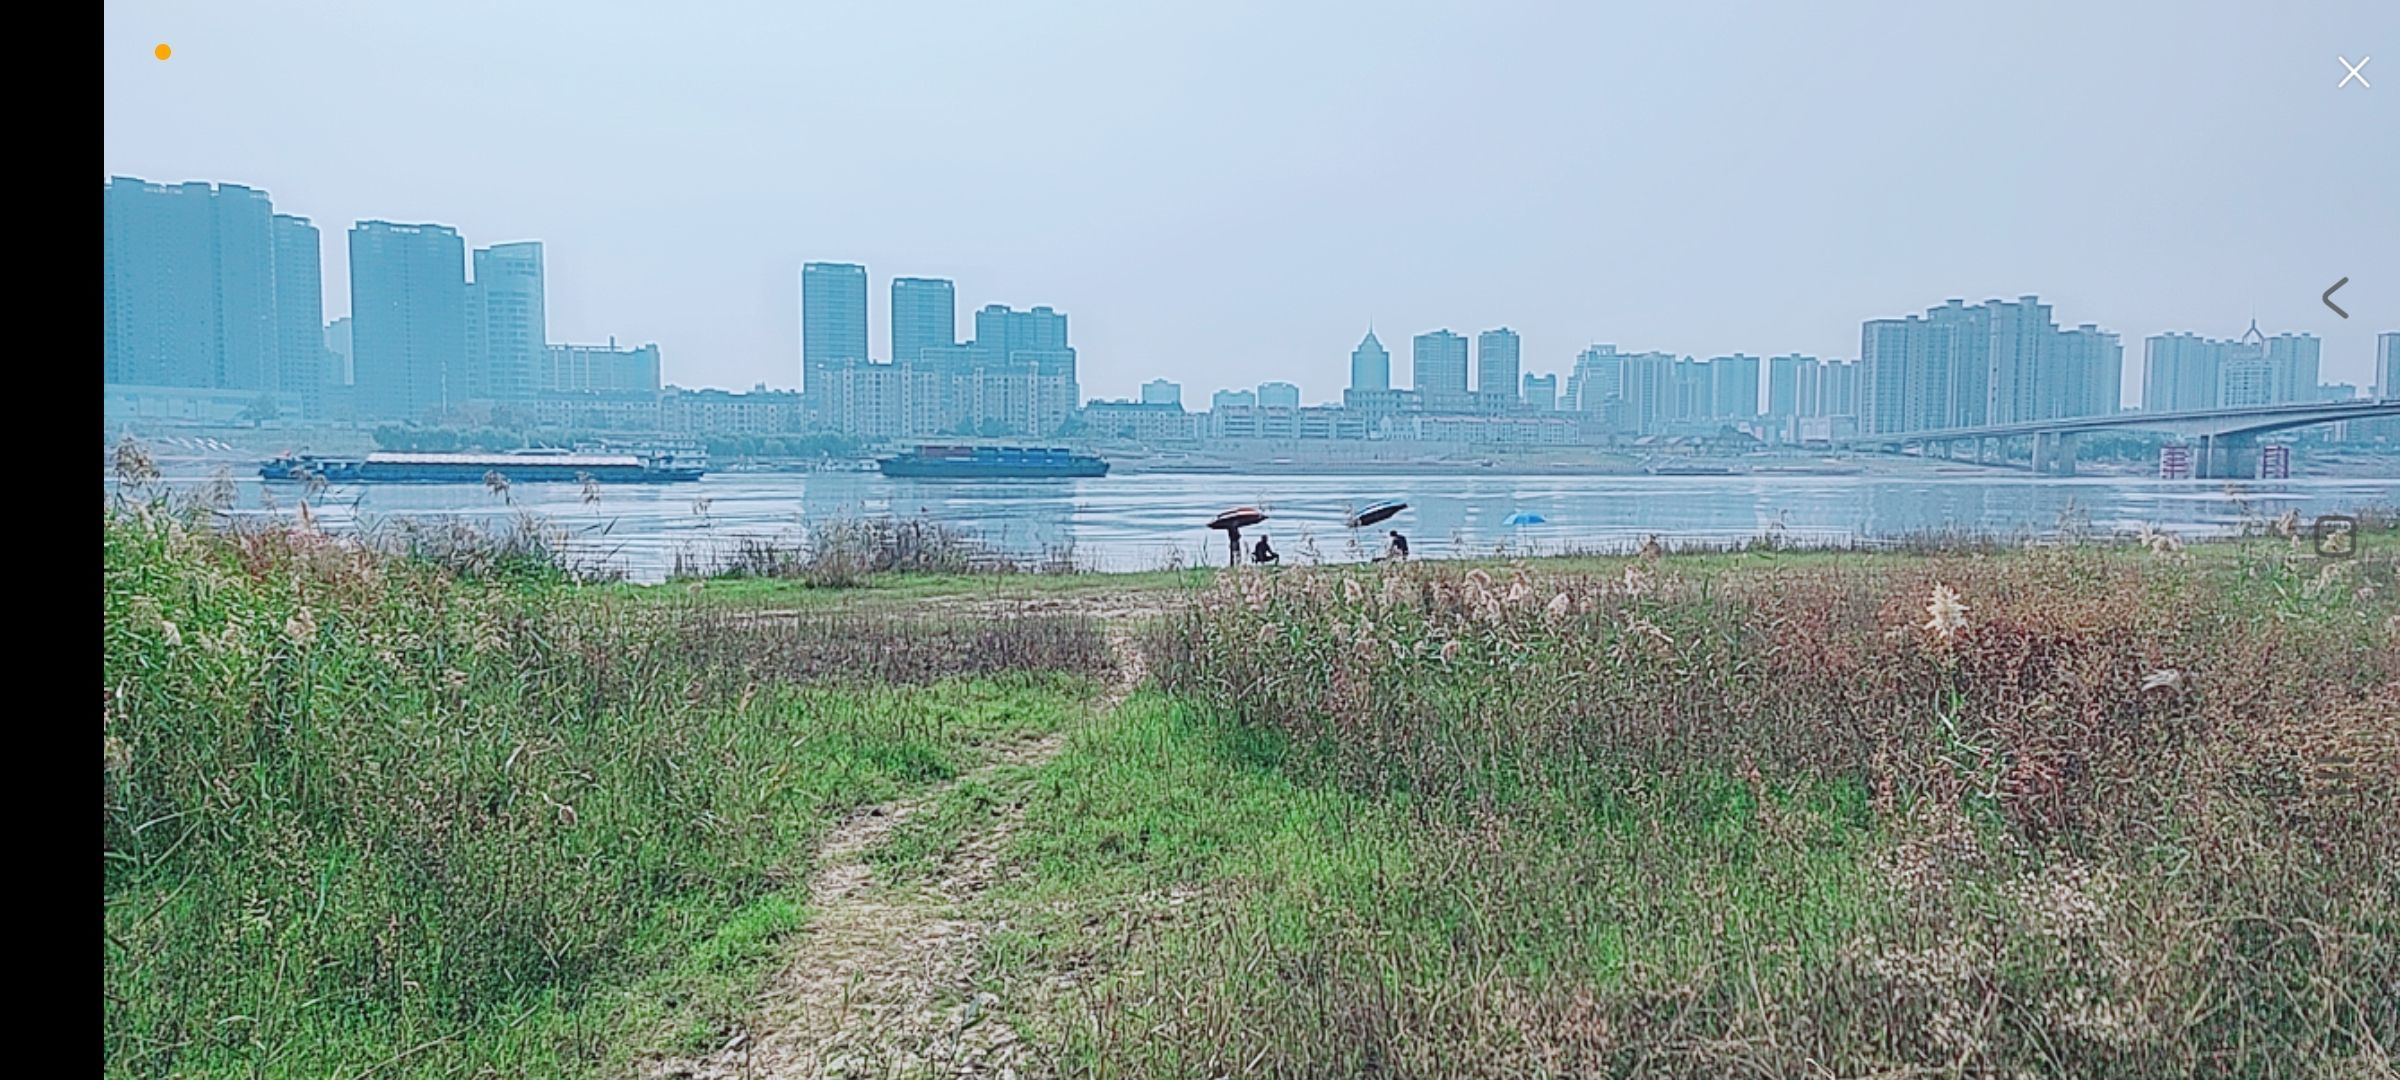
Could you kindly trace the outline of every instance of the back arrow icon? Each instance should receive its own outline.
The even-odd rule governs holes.
[[[2343,287],[2348,281],[2347,276],[2338,280],[2321,295],[2321,299],[2329,309],[2342,318],[2347,319],[2347,312],[2333,302],[2331,298],[2334,292]]]

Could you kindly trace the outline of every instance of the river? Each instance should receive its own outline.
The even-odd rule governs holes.
[[[1224,560],[1223,538],[1200,524],[1228,505],[1257,505],[1271,512],[1264,530],[1288,561],[1346,561],[1379,548],[1380,527],[1354,539],[1340,523],[1353,506],[1390,497],[1411,503],[1395,522],[1420,556],[1629,548],[1652,534],[1670,541],[1737,542],[1769,534],[1803,545],[1870,542],[1939,530],[2012,535],[2055,535],[2064,525],[2108,534],[2147,526],[2184,535],[2218,534],[2295,509],[2301,516],[2400,507],[2400,479],[2306,479],[2235,484],[2114,477],[2043,479],[2002,474],[1637,476],[1124,474],[1089,480],[1032,482],[890,480],[873,473],[718,473],[694,484],[602,486],[592,493],[571,484],[520,484],[499,495],[479,485],[360,485],[328,489],[311,500],[312,516],[336,532],[400,518],[450,518],[497,526],[530,513],[563,534],[582,559],[641,581],[662,580],[678,562],[710,564],[742,537],[802,544],[811,521],[881,515],[930,518],[966,530],[997,551],[1022,558],[1061,556],[1092,569],[1135,570]],[[301,488],[236,480],[236,515],[293,514]],[[1540,524],[1509,525],[1518,514],[1540,515]],[[197,484],[203,478],[177,475],[170,483]]]

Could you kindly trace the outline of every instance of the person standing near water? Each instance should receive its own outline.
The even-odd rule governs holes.
[[[1229,568],[1236,568],[1240,563],[1243,551],[1240,531],[1238,527],[1233,527],[1226,530],[1229,542]]]

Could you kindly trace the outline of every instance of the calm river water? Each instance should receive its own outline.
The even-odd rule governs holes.
[[[477,485],[377,485],[332,488],[311,503],[320,524],[338,530],[395,518],[458,518],[494,525],[529,512],[563,532],[585,557],[647,582],[665,578],[679,559],[706,565],[742,537],[802,543],[811,521],[879,515],[924,516],[970,531],[991,547],[1019,557],[1070,553],[1078,566],[1121,571],[1224,561],[1223,540],[1200,524],[1228,505],[1263,505],[1273,517],[1263,528],[1288,561],[1343,561],[1377,549],[1381,528],[1353,539],[1340,523],[1354,505],[1394,497],[1412,504],[1395,522],[1420,556],[1488,554],[1501,547],[1535,553],[1631,546],[1654,534],[1670,540],[1738,541],[1772,532],[1799,543],[1869,542],[1933,530],[2046,535],[2068,521],[2101,533],[2149,526],[2190,535],[2227,531],[2295,508],[2302,516],[2400,506],[2400,479],[2311,479],[2237,484],[2112,477],[2037,479],[1985,473],[1911,476],[1770,476],[1247,475],[1123,474],[1093,480],[1028,482],[891,480],[872,473],[718,473],[694,484],[605,486],[592,503],[575,484],[519,484],[503,498]],[[299,487],[237,480],[240,514],[292,514]],[[1540,515],[1540,524],[1507,525],[1518,514]]]

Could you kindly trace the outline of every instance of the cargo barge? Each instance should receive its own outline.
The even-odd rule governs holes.
[[[434,453],[375,452],[355,459],[300,454],[285,454],[263,464],[259,472],[263,480],[338,483],[484,483],[495,474],[511,483],[667,483],[697,481],[706,473],[705,459],[685,451],[600,452],[579,450],[531,449],[505,452]]]
[[[988,446],[922,446],[908,452],[881,459],[877,466],[886,477],[933,479],[1048,479],[1095,478],[1107,475],[1110,465],[1102,458],[1061,449]]]

